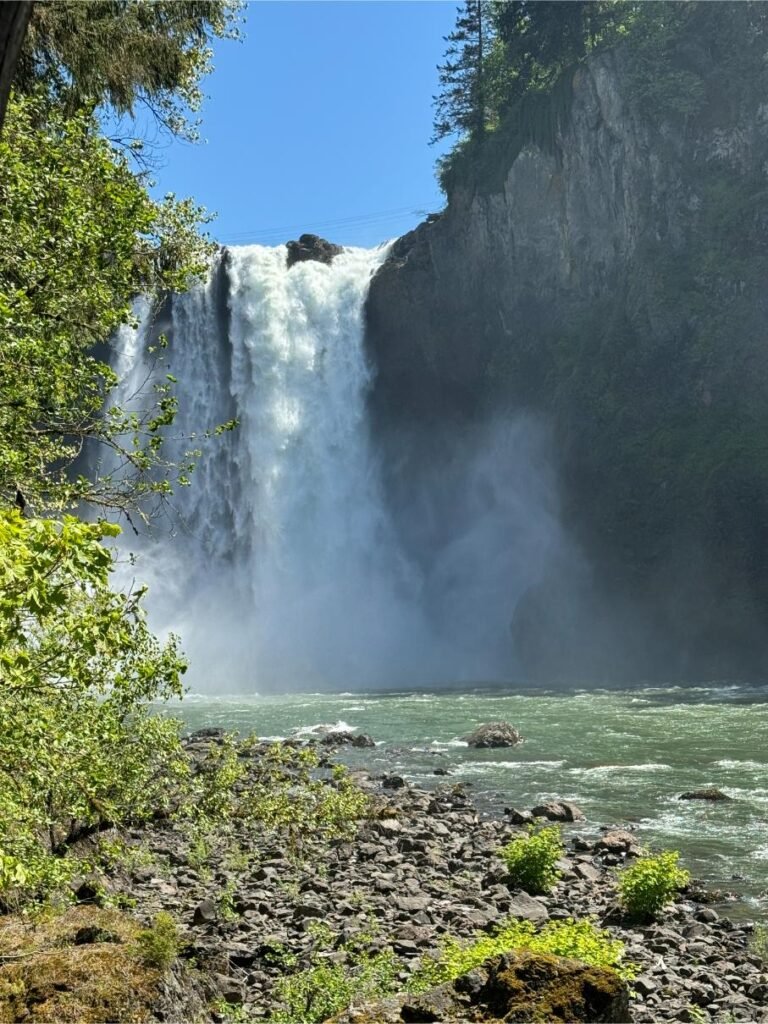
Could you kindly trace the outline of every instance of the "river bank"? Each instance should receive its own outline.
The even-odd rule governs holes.
[[[326,728],[342,725],[374,736],[375,750],[340,752],[347,764],[376,772],[395,772],[420,788],[431,789],[440,782],[435,769],[449,770],[453,782],[465,783],[482,814],[501,818],[507,805],[529,807],[554,795],[576,802],[586,814],[588,831],[600,823],[632,821],[649,845],[680,850],[689,870],[715,888],[734,891],[742,898],[746,917],[765,917],[768,906],[768,852],[764,824],[768,810],[768,758],[763,754],[768,723],[768,690],[760,686],[713,684],[696,687],[644,687],[581,690],[549,689],[457,688],[416,692],[283,693],[272,695],[191,694],[172,712],[184,718],[190,730],[211,725],[272,738],[318,738]],[[478,722],[508,720],[521,730],[525,742],[511,749],[470,750],[463,739]],[[733,799],[716,805],[678,800],[681,792],[715,785]],[[356,691],[351,679],[343,689]]]
[[[634,1021],[768,1021],[768,965],[752,950],[753,926],[721,915],[711,904],[712,896],[694,886],[653,923],[641,925],[623,919],[616,900],[616,870],[627,856],[626,842],[605,842],[605,827],[624,822],[576,822],[566,827],[562,877],[549,894],[535,897],[510,889],[498,848],[525,831],[508,820],[480,815],[466,789],[449,779],[432,792],[360,768],[348,779],[376,810],[347,835],[330,838],[308,828],[299,831],[259,828],[235,815],[207,837],[170,818],[125,835],[127,853],[101,881],[100,891],[80,888],[85,902],[130,902],[130,914],[147,923],[168,912],[178,922],[180,962],[185,976],[193,977],[196,1003],[205,1019],[255,1021],[264,1019],[289,1020],[291,993],[284,979],[306,981],[308,972],[320,965],[354,969],[363,945],[366,957],[394,954],[388,985],[406,989],[422,959],[436,953],[447,934],[464,940],[513,916],[541,923],[589,916],[626,945],[626,959],[638,966],[630,1012]],[[248,780],[279,747],[251,742],[237,752],[247,774],[235,785],[247,799]],[[185,746],[193,764],[203,764],[224,740],[211,730],[190,738]],[[301,770],[289,759],[281,769],[289,798],[301,801]],[[329,793],[338,785],[325,751],[315,774]],[[166,997],[161,1019],[176,1019]]]

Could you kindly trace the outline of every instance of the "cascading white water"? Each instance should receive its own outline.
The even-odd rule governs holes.
[[[236,417],[238,429],[206,445],[190,487],[175,498],[179,519],[172,542],[165,536],[143,548],[138,575],[150,582],[152,612],[157,623],[181,634],[194,666],[193,684],[203,685],[212,672],[211,684],[262,687],[385,682],[388,662],[418,627],[415,577],[398,554],[381,498],[379,478],[370,456],[364,406],[371,373],[363,348],[362,311],[370,277],[386,254],[386,246],[375,250],[347,249],[328,266],[311,260],[286,269],[286,249],[255,246],[231,249],[227,256],[229,330],[222,330],[222,311],[216,297],[217,277],[172,303],[170,370],[177,379],[180,410],[175,428],[185,435]],[[147,373],[135,332],[124,332],[119,359],[130,392]]]
[[[365,404],[372,374],[363,345],[363,308],[370,278],[386,256],[386,246],[375,250],[346,249],[330,266],[310,261],[286,267],[286,248],[252,247],[229,249],[206,283],[170,301],[170,363],[161,369],[178,379],[179,414],[173,431],[189,436],[236,417],[238,429],[201,445],[203,453],[189,487],[175,493],[172,536],[165,521],[148,538],[126,538],[139,555],[135,577],[150,584],[150,609],[156,629],[179,632],[192,664],[192,687],[222,692],[407,685],[504,677],[514,665],[509,626],[521,595],[536,581],[560,544],[553,485],[543,460],[537,425],[520,418],[450,435],[441,455],[422,470],[398,502],[399,530],[393,529],[369,435]],[[119,401],[130,406],[152,371],[145,352],[158,328],[141,308],[139,331],[124,330],[118,339],[116,365],[123,380]],[[402,552],[403,528],[408,536],[409,559]]]

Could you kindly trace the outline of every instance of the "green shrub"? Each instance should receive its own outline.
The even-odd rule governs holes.
[[[561,876],[555,865],[563,854],[564,850],[560,829],[556,826],[548,826],[537,831],[531,830],[528,836],[513,840],[500,851],[508,869],[511,883],[524,889],[530,893],[539,893],[547,891]]]
[[[282,834],[293,853],[297,853],[309,837],[320,841],[353,837],[361,819],[373,817],[375,806],[371,798],[353,782],[344,766],[334,766],[331,780],[318,778],[319,760],[317,752],[311,748],[296,749],[275,743],[268,748],[256,765],[256,776],[248,785],[241,799],[239,812],[245,819]]]
[[[135,939],[140,958],[146,966],[166,970],[173,964],[179,953],[181,945],[176,923],[172,915],[166,912],[160,912],[156,916],[152,927],[140,931]]]
[[[332,930],[322,922],[317,922],[311,930],[314,939],[315,947],[308,969],[281,977],[276,984],[274,992],[282,1007],[269,1017],[276,1024],[312,1024],[323,1021],[347,1008],[354,1000],[358,1002],[380,998],[397,991],[397,974],[403,965],[390,949],[372,953],[370,946],[376,932],[369,929],[361,933],[339,948],[346,958],[341,962],[328,959],[336,938]]]
[[[750,951],[755,955],[759,957],[768,965],[768,925],[759,924],[755,926],[753,935],[750,944]]]
[[[591,919],[556,921],[549,922],[538,932],[532,922],[514,919],[506,922],[491,934],[482,934],[470,942],[462,942],[450,936],[444,940],[440,955],[423,959],[414,977],[413,988],[419,992],[436,985],[453,980],[478,966],[491,957],[518,950],[550,954],[576,959],[588,965],[613,969],[625,980],[630,980],[638,973],[635,965],[624,961],[625,946],[622,942],[611,938],[607,932],[598,928]]]
[[[687,884],[690,879],[690,873],[679,866],[679,853],[675,851],[665,851],[655,855],[646,855],[620,873],[618,886],[620,902],[629,915],[640,918],[654,917],[673,897],[676,892]]]

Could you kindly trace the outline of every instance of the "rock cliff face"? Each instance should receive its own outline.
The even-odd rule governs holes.
[[[454,177],[446,213],[400,239],[373,282],[368,302],[368,344],[379,373],[371,399],[373,421],[395,500],[465,425],[525,410],[550,423],[565,526],[589,569],[568,581],[555,570],[530,589],[510,623],[527,673],[567,677],[753,677],[768,669],[768,308],[766,228],[768,224],[768,96],[762,38],[751,23],[747,5],[712,5],[701,25],[653,57],[625,46],[594,56],[568,80],[567,112],[554,127],[551,145],[521,144],[499,130]]]

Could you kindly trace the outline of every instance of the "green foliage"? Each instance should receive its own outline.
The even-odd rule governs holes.
[[[104,105],[120,114],[134,114],[138,104],[148,109],[170,131],[188,138],[196,138],[196,124],[189,121],[189,113],[198,111],[203,97],[198,83],[212,68],[211,42],[215,38],[237,38],[239,2],[231,0],[91,0],[86,4],[75,0],[60,0],[34,5],[16,77],[16,89],[29,93],[42,85],[50,99],[70,113],[90,105]]]
[[[156,915],[152,927],[140,931],[136,937],[136,945],[141,961],[147,966],[156,968],[160,970],[167,970],[177,959],[181,946],[177,925],[172,915],[166,912],[161,912]]]
[[[479,5],[485,10],[485,43],[479,56],[476,35],[471,35],[468,56],[449,52],[443,75],[444,93],[436,99],[435,138],[456,133],[458,145],[438,162],[440,185],[449,193],[464,181],[483,185],[490,176],[494,189],[501,186],[494,165],[501,162],[505,175],[525,144],[538,145],[547,152],[556,151],[556,133],[567,123],[574,73],[589,55],[619,45],[625,55],[632,102],[658,120],[660,115],[678,119],[733,103],[743,86],[745,76],[740,57],[753,49],[760,55],[768,14],[761,4],[747,3],[729,9],[727,24],[719,4],[695,3],[575,0],[563,4],[536,0],[499,0]],[[723,70],[713,90],[705,82],[710,76],[714,54]],[[565,87],[568,101],[546,102]],[[460,9],[459,21],[473,22],[469,12]],[[482,82],[481,94],[471,84]]]
[[[675,894],[690,881],[690,873],[679,866],[679,853],[675,851],[666,851],[655,855],[644,856],[620,873],[618,886],[620,902],[629,915],[639,918],[654,917],[672,900]]]
[[[222,998],[217,998],[210,1004],[210,1008],[227,1024],[245,1024],[248,1020],[248,1013],[245,1007],[241,1004],[237,1004],[231,1003]]]
[[[224,888],[219,894],[217,902],[219,914],[220,918],[225,921],[233,921],[238,919],[238,914],[235,909],[235,902],[237,894],[237,885],[232,879],[226,883]]]
[[[113,406],[104,412],[117,381],[115,372],[94,351],[119,326],[130,321],[132,300],[140,293],[155,297],[167,289],[180,290],[206,269],[212,247],[197,234],[203,212],[186,200],[152,201],[143,182],[98,133],[96,120],[81,113],[68,118],[53,110],[40,128],[43,107],[36,97],[12,102],[0,143],[0,330],[4,339],[0,355],[0,497],[13,501],[18,489],[34,510],[71,508],[83,500],[122,510],[146,495],[168,493],[175,474],[188,472],[191,452],[177,468],[162,459],[162,430],[172,421],[176,408],[170,379],[157,384],[149,396],[138,396],[130,413]],[[110,450],[115,472],[101,471],[92,479],[73,474],[72,465],[86,452],[93,455]]]
[[[756,924],[754,930],[750,943],[750,951],[761,959],[766,964],[768,964],[768,925],[762,924]]]
[[[625,947],[621,941],[612,939],[609,933],[597,927],[592,919],[557,921],[548,922],[538,931],[532,922],[513,919],[502,924],[491,934],[482,934],[470,941],[458,940],[450,935],[446,938],[437,957],[426,957],[420,964],[412,983],[415,991],[422,991],[439,984],[453,980],[477,967],[489,958],[514,951],[523,950],[572,958],[592,966],[610,968],[628,981],[637,975],[636,965],[624,961]]]
[[[169,803],[170,784],[184,780],[188,767],[179,745],[177,723],[149,715],[147,701],[179,695],[183,663],[173,638],[163,645],[148,630],[139,597],[115,593],[108,588],[113,556],[101,541],[119,531],[105,523],[87,524],[68,516],[59,521],[24,519],[17,510],[0,512],[0,712],[4,725],[0,738],[0,773],[6,782],[0,789],[0,897],[6,903],[24,893],[43,892],[61,885],[77,865],[59,858],[78,837],[109,823],[142,820]]]
[[[556,826],[548,826],[537,830],[531,829],[529,835],[513,840],[504,848],[500,852],[509,872],[511,884],[518,886],[531,893],[544,893],[553,886],[560,876],[556,863],[562,857],[564,850],[560,828]]]
[[[239,798],[238,815],[284,835],[296,854],[308,840],[327,840],[351,837],[357,829],[359,821],[374,814],[374,804],[370,797],[351,781],[344,766],[334,766],[332,780],[324,780],[316,776],[319,759],[314,748],[295,748],[281,744],[272,744],[257,762],[255,775]]]
[[[397,987],[397,975],[401,965],[391,950],[373,952],[370,945],[374,935],[372,931],[363,932],[348,943],[337,946],[340,957],[331,958],[335,944],[334,932],[321,923],[314,931],[315,943],[309,967],[302,971],[282,976],[276,983],[274,993],[281,1006],[270,1018],[278,1024],[312,1024],[323,1021],[347,1008],[351,1003],[377,999],[392,993]]]

